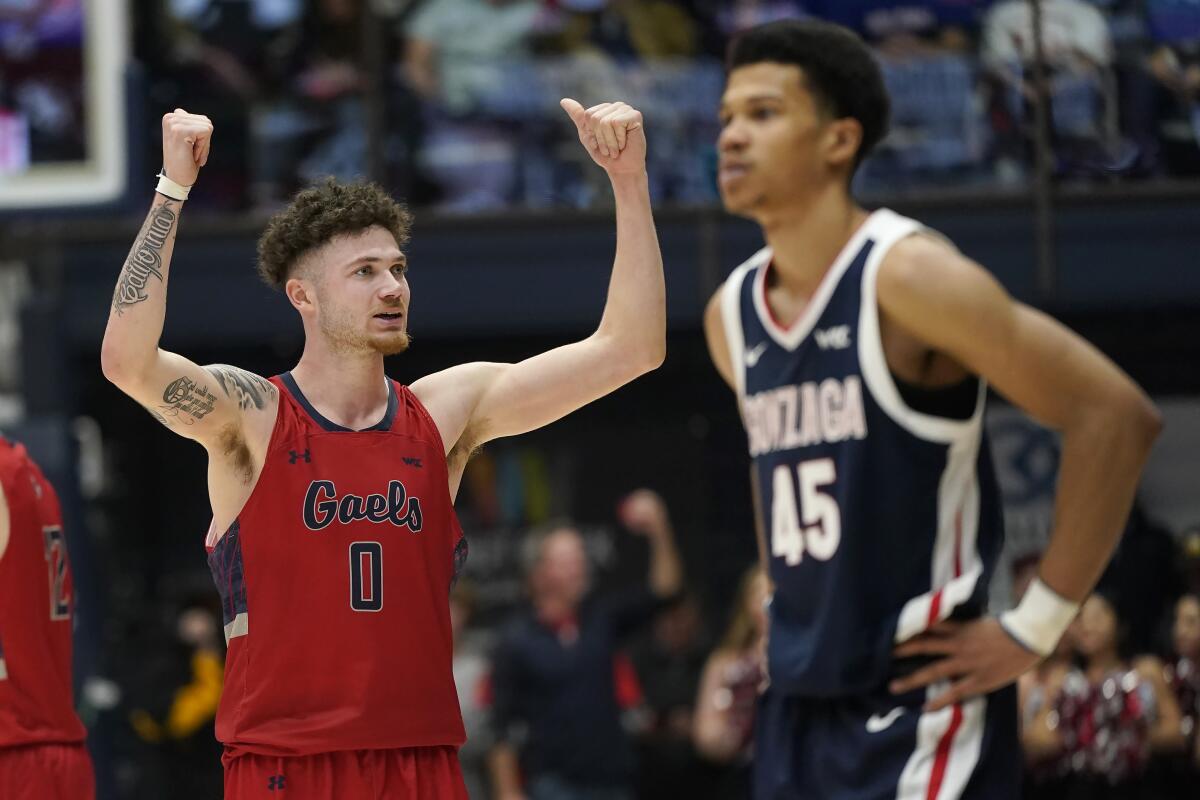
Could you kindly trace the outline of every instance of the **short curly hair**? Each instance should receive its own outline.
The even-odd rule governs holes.
[[[377,184],[366,182],[342,184],[331,178],[298,193],[288,207],[271,218],[258,242],[258,273],[267,284],[281,290],[304,255],[321,247],[339,235],[360,233],[375,226],[387,229],[401,247],[408,242],[412,218],[405,206],[395,200]]]
[[[862,39],[844,26],[816,20],[784,20],[764,24],[747,30],[732,40],[727,50],[726,71],[731,72],[739,67],[765,62],[771,62],[797,66],[801,69],[808,89],[825,112],[836,118],[855,118],[863,128],[862,139],[854,160],[854,170],[888,132],[890,103],[880,66]]]

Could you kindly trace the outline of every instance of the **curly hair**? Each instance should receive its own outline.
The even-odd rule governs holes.
[[[330,177],[323,182],[298,193],[288,207],[271,218],[258,242],[258,273],[267,284],[277,289],[282,288],[303,256],[342,234],[357,234],[375,226],[387,229],[401,247],[408,241],[412,218],[405,206],[391,198],[378,184],[363,182],[343,184]]]
[[[798,66],[802,71],[807,87],[823,110],[834,118],[854,118],[863,126],[862,140],[853,163],[854,170],[888,132],[890,102],[879,64],[863,41],[849,29],[832,23],[810,20],[783,20],[749,29],[732,40],[727,51],[726,68],[728,73],[739,67],[765,62],[771,62]]]

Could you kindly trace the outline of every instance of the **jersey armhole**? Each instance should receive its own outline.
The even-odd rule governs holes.
[[[739,402],[745,395],[745,356],[744,331],[741,318],[741,296],[744,280],[753,270],[747,266],[738,267],[725,281],[720,288],[720,305],[726,348],[735,381],[735,389]]]
[[[393,380],[395,391],[402,394],[412,403],[414,407],[431,428],[436,438],[436,444],[439,451],[444,454],[447,452],[444,446],[444,439],[441,432],[432,416],[414,392],[408,387]]]
[[[960,440],[976,431],[981,424],[987,391],[987,381],[978,375],[978,394],[973,414],[968,419],[954,419],[919,412],[905,403],[891,374],[882,345],[877,294],[877,276],[881,266],[892,246],[911,235],[929,233],[940,238],[944,237],[913,220],[895,215],[875,239],[875,244],[863,269],[858,344],[860,366],[867,389],[886,415],[914,436],[928,441],[950,443]]]
[[[208,552],[214,549],[232,526],[238,521],[255,500],[258,487],[262,484],[264,476],[271,467],[271,456],[278,442],[282,437],[282,428],[286,424],[285,415],[291,413],[291,407],[285,408],[285,404],[294,401],[279,375],[266,379],[276,387],[278,397],[276,414],[266,446],[263,452],[263,462],[244,502],[227,526],[219,531],[215,528],[215,516],[210,519],[210,524],[205,536],[205,547]]]

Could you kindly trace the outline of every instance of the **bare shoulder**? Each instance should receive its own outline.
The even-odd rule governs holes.
[[[886,254],[880,267],[878,277],[878,290],[881,300],[885,294],[924,292],[936,287],[938,281],[962,279],[983,269],[966,257],[947,239],[931,232],[922,232],[907,237],[895,243]]]
[[[232,491],[239,494],[242,486],[252,485],[256,479],[267,451],[277,416],[279,403],[279,392],[274,384],[253,372],[226,364],[210,364],[202,369],[217,382],[217,387],[236,415],[234,419],[222,425],[206,443],[211,459],[218,459],[227,466],[226,474],[236,479],[238,488]],[[209,486],[214,492],[218,487]]]
[[[713,293],[707,304],[704,313],[704,331],[711,360],[721,377],[732,389],[736,386],[729,346],[726,338],[722,307],[722,296],[724,288],[724,284]]]
[[[212,364],[205,367],[206,371],[216,379],[225,396],[234,402],[240,411],[266,411],[278,403],[278,389],[265,378],[247,370],[224,364]]]
[[[409,388],[429,413],[438,428],[447,454],[460,445],[460,441],[472,437],[464,436],[483,391],[510,365],[491,362],[469,362],[430,374],[412,383]],[[474,446],[475,442],[463,442],[468,448]]]

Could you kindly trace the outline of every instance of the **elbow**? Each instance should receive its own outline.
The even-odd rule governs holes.
[[[101,349],[101,368],[103,376],[111,383],[118,386],[124,383],[128,374],[128,359],[124,357],[117,347],[112,344],[106,336]]]
[[[1116,412],[1137,448],[1142,452],[1148,454],[1164,428],[1164,421],[1160,410],[1144,393],[1135,389],[1130,396],[1125,398],[1118,405]]]
[[[133,382],[138,372],[138,366],[121,347],[106,338],[101,349],[101,371],[105,378],[116,387],[123,388]]]
[[[642,348],[639,353],[636,363],[639,376],[654,371],[664,364],[666,356],[666,345],[665,336],[658,339],[653,343]]]

